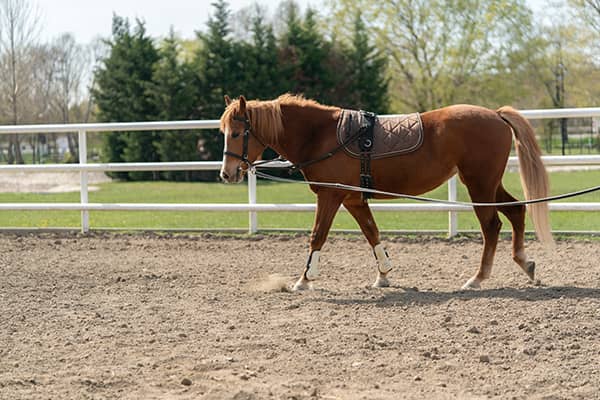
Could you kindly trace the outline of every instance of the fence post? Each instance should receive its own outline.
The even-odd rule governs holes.
[[[252,169],[248,171],[248,204],[253,205],[257,203],[257,178],[255,173]],[[249,234],[255,234],[258,230],[258,226],[257,215],[256,211],[249,211]]]
[[[79,162],[80,165],[84,165],[87,164],[87,148],[86,131],[81,129],[78,133],[78,140]],[[80,202],[82,205],[88,203],[88,171],[80,171]],[[90,225],[89,224],[89,211],[85,210],[81,210],[81,230],[83,234],[89,232]]]
[[[453,237],[457,235],[458,231],[458,213],[455,211],[449,211],[448,216],[448,237]],[[457,201],[457,179],[456,174],[448,180],[448,201]]]

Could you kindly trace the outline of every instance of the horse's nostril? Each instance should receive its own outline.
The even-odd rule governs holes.
[[[221,174],[222,178],[226,180],[229,180],[229,175],[225,172],[223,171]]]

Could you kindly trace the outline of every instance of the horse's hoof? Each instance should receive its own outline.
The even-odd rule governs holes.
[[[372,287],[375,288],[382,288],[389,287],[390,285],[390,283],[387,277],[382,275],[379,275],[376,280],[373,284]]]
[[[467,290],[480,289],[481,287],[479,279],[476,277],[472,277],[463,285],[461,289],[463,290]]]
[[[313,287],[312,282],[308,280],[303,277],[301,277],[294,285],[292,288],[292,291],[298,291],[311,290]]]
[[[529,278],[532,282],[535,282],[535,266],[536,266],[534,261],[528,261],[526,262],[525,271],[526,273]]]

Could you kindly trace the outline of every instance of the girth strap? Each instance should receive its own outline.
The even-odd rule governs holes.
[[[361,167],[360,170],[360,187],[369,189],[373,189],[373,179],[371,175],[371,152],[373,148],[374,133],[373,133],[376,115],[374,113],[360,110],[364,118],[363,121],[364,121],[359,130],[360,131],[359,140],[359,147],[361,151],[360,156]],[[372,197],[372,194],[368,192],[362,192],[362,199],[365,201]]]

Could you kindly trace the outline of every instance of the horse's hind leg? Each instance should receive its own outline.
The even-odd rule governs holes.
[[[335,216],[340,206],[345,195],[342,191],[322,190],[317,193],[317,206],[314,223],[310,239],[310,250],[308,259],[303,273],[294,286],[292,290],[304,290],[311,288],[311,281],[318,277],[319,273],[319,262],[320,250],[325,242]]]
[[[389,287],[389,282],[387,275],[392,267],[388,254],[380,242],[378,229],[368,204],[358,197],[349,198],[344,201],[344,206],[356,220],[372,248],[377,262],[378,275],[372,287]]]
[[[479,289],[482,281],[490,277],[501,225],[496,206],[475,206],[474,211],[480,223],[484,245],[480,266],[476,274],[472,277],[463,285],[462,289]],[[495,202],[497,189],[500,185],[501,173],[496,180],[491,177],[467,176],[460,174],[461,179],[466,186],[473,202],[484,203],[488,203]]]
[[[480,266],[477,273],[463,285],[462,289],[479,289],[482,281],[490,277],[498,239],[500,230],[502,225],[495,207],[474,207],[476,215],[480,223],[483,236],[484,246]],[[472,199],[476,202],[482,202],[482,200]]]
[[[504,206],[498,207],[498,210],[506,216],[512,225],[512,253],[513,259],[527,275],[532,280],[534,280],[535,274],[535,262],[528,260],[524,247],[525,218],[526,210],[525,205],[517,205],[513,206]],[[513,202],[517,200],[504,189],[501,184],[497,191],[496,200],[498,202]]]

